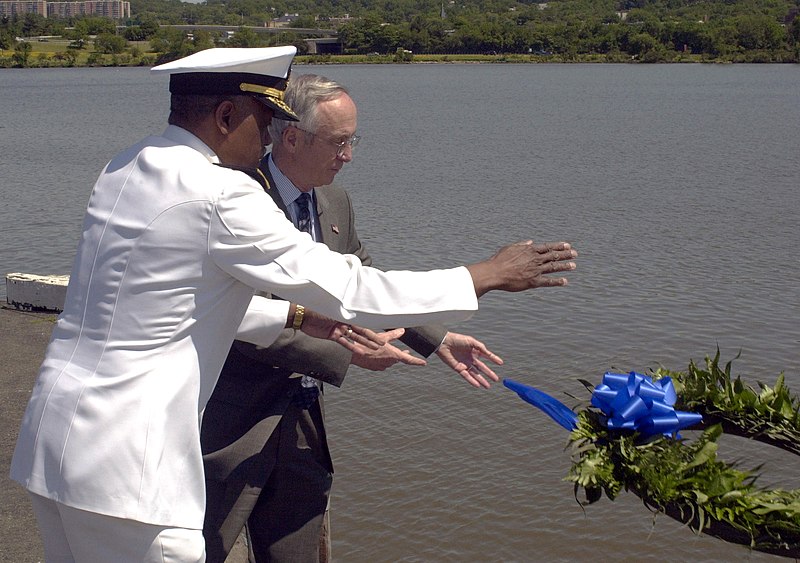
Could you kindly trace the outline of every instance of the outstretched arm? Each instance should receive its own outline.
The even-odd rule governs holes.
[[[503,360],[487,348],[483,343],[471,336],[448,331],[436,353],[443,363],[455,371],[471,385],[477,388],[489,388],[491,384],[488,380],[499,381],[499,376],[482,360],[485,359],[499,365],[503,365]],[[382,371],[397,363],[417,366],[426,365],[424,360],[394,346],[389,342],[402,334],[403,328],[376,334],[377,338],[386,341],[379,349],[371,349],[358,345],[354,346],[351,363],[373,371]]]

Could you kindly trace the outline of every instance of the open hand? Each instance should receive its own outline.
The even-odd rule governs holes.
[[[489,388],[491,384],[486,379],[490,379],[495,382],[499,381],[498,375],[478,358],[483,357],[499,365],[503,365],[503,360],[491,351],[481,342],[471,336],[456,333],[448,332],[436,353],[444,363],[458,373],[469,383],[475,387]]]
[[[353,353],[351,364],[373,371],[382,371],[397,363],[416,366],[423,366],[427,363],[424,359],[416,357],[406,350],[402,350],[389,343],[404,334],[404,329],[400,328],[376,334],[377,338],[384,342],[379,348],[375,349],[357,346],[350,349]]]
[[[541,287],[565,286],[568,280],[563,277],[553,277],[549,275],[574,270],[577,265],[571,260],[577,257],[577,252],[566,242],[535,244],[529,240],[503,247],[488,260],[467,266],[472,276],[477,296],[481,297],[486,291],[499,290],[515,292]]]

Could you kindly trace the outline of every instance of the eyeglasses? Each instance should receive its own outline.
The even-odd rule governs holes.
[[[349,146],[351,150],[357,146],[361,138],[361,136],[353,134],[350,138],[340,141],[335,141],[331,139],[327,139],[320,136],[295,125],[291,125],[294,127],[312,136],[318,137],[323,141],[338,148],[336,154],[337,158],[341,158],[344,154],[347,147]]]

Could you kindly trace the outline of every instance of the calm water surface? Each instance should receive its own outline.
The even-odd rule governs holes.
[[[531,384],[569,402],[564,393],[583,396],[578,377],[597,382],[606,370],[682,369],[720,348],[725,361],[742,352],[733,369],[750,382],[770,383],[784,370],[789,386],[800,390],[800,296],[798,163],[800,139],[800,66],[438,65],[296,67],[295,73],[319,72],[348,85],[359,107],[361,141],[352,164],[338,177],[354,197],[361,235],[381,267],[417,269],[449,266],[486,258],[503,244],[528,238],[571,241],[581,255],[568,287],[486,296],[474,318],[452,329],[476,335],[507,361],[499,374]],[[397,368],[378,375],[354,368],[342,389],[329,391],[326,408],[336,467],[333,504],[334,554],[339,561],[517,561],[632,560],[763,561],[779,559],[692,533],[664,516],[656,519],[630,494],[583,509],[574,502],[571,485],[562,481],[569,468],[565,431],[498,384],[486,392],[472,389],[433,359],[426,368]],[[140,69],[3,70],[0,133],[0,219],[3,225],[0,264],[2,272],[68,273],[85,204],[98,171],[117,151],[164,126],[168,107],[165,80]],[[720,456],[752,466],[765,461],[763,485],[800,488],[798,460],[775,449],[724,439]]]

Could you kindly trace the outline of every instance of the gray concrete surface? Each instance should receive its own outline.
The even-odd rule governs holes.
[[[0,349],[3,353],[0,365],[0,563],[34,563],[44,561],[42,544],[26,492],[21,486],[9,478],[10,463],[18,433],[19,425],[56,318],[56,314],[19,311],[4,304],[0,308]],[[240,539],[225,563],[237,563],[246,561],[246,547]]]
[[[10,463],[19,430],[19,425],[56,318],[55,314],[23,312],[4,306],[0,308],[0,348],[3,352],[0,364],[0,498],[0,561],[11,563],[39,562],[44,560],[42,544],[26,492],[22,487],[9,478]]]

